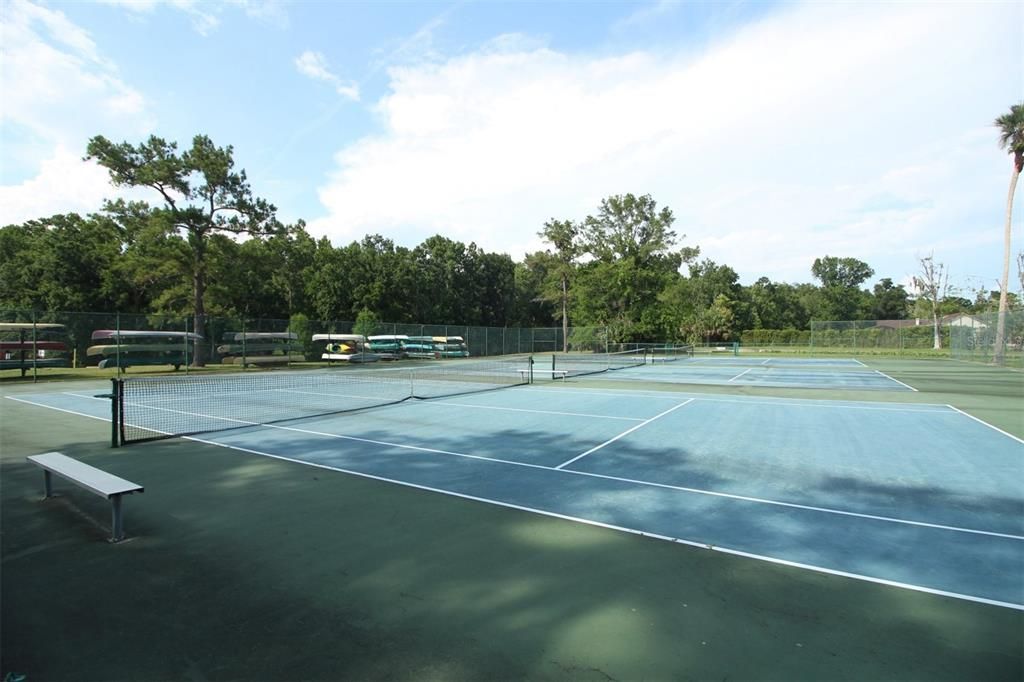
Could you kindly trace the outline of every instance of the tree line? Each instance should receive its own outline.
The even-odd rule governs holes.
[[[339,247],[309,234],[304,223],[282,224],[271,202],[253,195],[244,171],[235,171],[232,147],[217,148],[206,136],[197,136],[185,151],[155,136],[140,145],[115,144],[98,135],[89,142],[87,155],[109,170],[113,185],[150,188],[157,202],[107,201],[96,213],[56,215],[0,228],[0,306],[5,308],[177,315],[195,315],[195,331],[202,333],[207,315],[288,319],[299,314],[319,320],[352,320],[368,314],[384,321],[502,327],[607,326],[612,341],[717,341],[738,339],[742,331],[756,329],[807,329],[811,320],[897,319],[932,316],[926,296],[915,301],[904,287],[887,278],[865,289],[875,270],[856,258],[825,255],[816,259],[809,273],[816,282],[794,284],[762,278],[745,287],[734,269],[701,256],[699,245],[684,246],[685,236],[675,233],[673,212],[647,195],[622,194],[604,198],[593,214],[579,219],[551,219],[538,230],[548,247],[519,260],[436,234],[410,249],[378,234]],[[985,290],[967,298],[948,293],[935,301],[939,313],[995,311],[998,296]]]

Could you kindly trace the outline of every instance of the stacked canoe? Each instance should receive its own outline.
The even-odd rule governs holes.
[[[381,355],[382,359],[396,359],[405,357],[423,359],[434,359],[464,357],[469,357],[469,352],[462,336],[419,336],[397,335],[377,335],[367,337],[369,346],[372,351]]]
[[[462,336],[435,336],[433,339],[433,345],[436,356],[443,358],[469,357],[468,347]]]
[[[0,369],[20,369],[24,377],[25,370],[35,367],[70,367],[67,355],[68,347],[63,338],[65,331],[64,325],[44,323],[0,323]]]
[[[358,334],[323,333],[313,335],[312,339],[314,343],[325,343],[321,359],[331,362],[340,361],[356,363],[363,362],[373,362],[383,359],[381,355],[372,351],[365,336]]]
[[[227,332],[222,337],[222,344],[217,347],[217,353],[222,356],[221,364],[252,365],[268,365],[295,362],[304,362],[306,359],[297,334],[290,332]]]
[[[409,337],[405,335],[372,335],[367,337],[367,343],[369,350],[376,354],[383,360],[396,360],[405,357],[404,345]]]
[[[434,343],[433,337],[429,336],[408,336],[402,343],[403,354],[407,357],[412,358],[435,358]]]
[[[180,366],[189,364],[195,358],[195,343],[204,340],[202,336],[190,332],[139,330],[115,330],[104,329],[92,331],[91,338],[94,344],[88,347],[86,352],[89,364],[94,363],[100,368],[160,365],[172,365],[176,371]]]

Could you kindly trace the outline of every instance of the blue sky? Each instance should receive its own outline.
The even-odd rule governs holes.
[[[186,146],[199,132],[235,149],[236,165],[246,170],[254,192],[276,204],[284,221],[306,220],[309,231],[341,245],[375,232],[412,247],[436,232],[520,259],[543,245],[536,235],[547,219],[583,219],[608,194],[647,193],[674,210],[681,245],[700,246],[704,256],[734,267],[748,285],[762,275],[778,281],[811,281],[810,265],[819,255],[854,256],[869,263],[880,277],[907,283],[927,254],[948,266],[954,286],[993,289],[1001,271],[1003,221],[1011,159],[998,146],[992,120],[1024,97],[1024,6],[1020,3],[704,3],[650,2],[368,3],[153,0],[66,3],[1,0],[0,9],[0,225],[67,211],[95,212],[104,198],[117,196],[100,169],[80,159],[92,134],[139,143],[152,133]],[[1022,250],[1023,199],[1015,221],[1014,254]]]

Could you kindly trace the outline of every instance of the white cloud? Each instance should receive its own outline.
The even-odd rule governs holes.
[[[327,83],[334,87],[337,93],[353,101],[359,101],[360,97],[358,85],[352,81],[344,82],[328,68],[327,60],[322,53],[307,50],[294,60],[295,65],[299,72],[307,77]]]
[[[10,135],[4,149],[3,174],[5,185],[0,188],[0,223],[7,224],[64,211],[93,211],[99,208],[103,198],[117,195],[106,182],[106,172],[81,160],[90,136],[110,130],[129,136],[141,136],[151,131],[155,121],[142,94],[121,80],[115,66],[100,54],[89,34],[68,20],[65,14],[26,2],[11,2],[0,17],[4,46],[0,70],[0,87],[3,93],[0,122],[18,135]],[[25,213],[37,209],[42,213]]]
[[[160,6],[184,13],[191,21],[193,30],[205,37],[210,35],[220,26],[221,20],[219,16],[225,7],[234,7],[244,12],[247,17],[276,26],[285,27],[289,26],[289,17],[284,4],[278,0],[224,0],[220,3],[203,2],[199,0],[99,0],[104,4],[119,7],[138,16],[152,15]]]
[[[112,195],[107,171],[94,163],[82,161],[81,156],[61,147],[55,150],[53,156],[42,161],[39,171],[34,177],[16,185],[0,186],[0,226],[23,223],[29,220],[48,217],[60,213],[76,212],[82,214],[96,212],[99,208],[103,197]]]
[[[616,23],[612,28],[613,31],[618,32],[624,31],[656,20],[663,17],[677,9],[680,4],[679,0],[658,0],[655,2],[642,6],[631,14]]]
[[[826,254],[863,258],[880,270],[902,259],[913,269],[913,254],[931,243],[989,248],[988,220],[1000,224],[1003,160],[987,124],[1020,96],[1019,5],[811,4],[792,8],[748,26],[697,56],[642,51],[597,59],[499,40],[470,55],[390,69],[390,93],[375,105],[384,130],[339,150],[334,171],[318,191],[327,216],[310,222],[310,228],[339,242],[377,231],[413,244],[437,231],[518,257],[540,245],[535,234],[550,217],[581,219],[611,193],[647,193],[676,212],[676,229],[717,261],[733,265],[747,281],[762,275],[806,282],[812,260]]]
[[[211,5],[193,0],[100,0],[105,4],[116,6],[131,12],[142,15],[151,14],[160,6],[166,6],[184,13],[190,18],[194,30],[201,35],[208,36],[219,26],[220,22],[218,17],[205,9]]]

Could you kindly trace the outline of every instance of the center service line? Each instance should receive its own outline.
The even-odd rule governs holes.
[[[554,469],[560,469],[618,440],[669,413],[694,401],[696,398],[690,398],[685,401],[674,406],[652,417],[606,441],[558,465]]]
[[[728,380],[730,382],[741,377],[752,370],[754,368],[750,368],[733,377]]]

